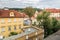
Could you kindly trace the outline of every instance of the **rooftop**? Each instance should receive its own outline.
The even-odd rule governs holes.
[[[48,12],[55,13],[60,13],[60,9],[44,9]]]
[[[26,14],[19,12],[15,10],[0,10],[0,18],[21,18],[26,17]],[[10,16],[10,12],[11,14],[12,16]],[[13,16],[13,15],[14,15],[15,16]]]
[[[15,40],[15,39],[23,36],[26,35],[39,31],[38,29],[31,27],[30,28],[26,28],[23,30],[25,31],[20,34],[16,35],[3,39],[4,40]]]

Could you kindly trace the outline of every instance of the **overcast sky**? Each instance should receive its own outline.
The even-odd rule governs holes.
[[[35,7],[38,8],[60,8],[60,0],[0,0],[0,8],[6,7],[13,8],[23,8],[29,6]]]

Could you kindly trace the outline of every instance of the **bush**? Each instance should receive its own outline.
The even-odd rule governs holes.
[[[16,35],[19,33],[13,32],[11,32],[9,36]]]

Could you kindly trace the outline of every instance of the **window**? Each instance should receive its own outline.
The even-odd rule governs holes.
[[[3,26],[1,29],[1,32],[5,32],[5,28]]]
[[[11,26],[9,26],[8,29],[8,31],[11,31]]]
[[[16,18],[15,17],[14,22],[16,22]]]
[[[16,25],[14,25],[14,30],[16,30]]]
[[[8,22],[11,22],[11,19],[8,19]]]
[[[26,26],[30,25],[30,20],[24,20],[24,26]]]
[[[5,22],[4,19],[1,19],[1,23],[4,23]]]

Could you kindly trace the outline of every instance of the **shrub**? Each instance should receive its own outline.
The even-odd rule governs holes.
[[[15,32],[10,32],[10,35],[9,36],[15,35],[19,34]]]

